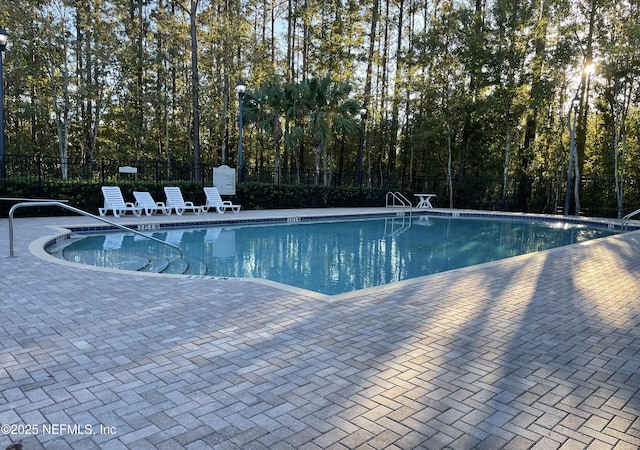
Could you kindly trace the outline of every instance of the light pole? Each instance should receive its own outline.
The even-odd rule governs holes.
[[[239,171],[238,176],[238,182],[243,182],[244,178],[243,153],[243,101],[245,93],[247,87],[245,83],[241,80],[236,83],[235,88],[239,98],[239,129],[238,152],[238,159],[237,163]]]
[[[360,186],[362,185],[362,170],[363,148],[364,144],[365,130],[367,114],[367,110],[364,105],[360,108],[359,112],[361,119],[361,125],[359,145],[358,151],[357,172],[357,185]]]
[[[3,59],[4,53],[8,39],[8,33],[4,28],[0,27],[0,178],[6,178],[6,153],[5,149],[4,104],[4,91],[3,68]]]
[[[575,136],[576,132],[578,112],[579,113],[580,99],[577,93],[572,101],[573,121],[570,130],[570,150],[567,177],[567,186],[565,195],[564,216],[568,216],[569,212],[570,196],[572,176],[574,159],[574,155],[576,148]]]

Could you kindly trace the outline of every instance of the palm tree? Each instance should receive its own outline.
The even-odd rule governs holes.
[[[297,177],[297,182],[300,182],[302,169],[304,166],[304,156],[303,152],[304,146],[304,125],[308,117],[309,112],[307,108],[308,90],[304,84],[296,83],[289,83],[284,86],[286,110],[285,111],[285,123],[284,142],[285,152],[292,156],[296,167]],[[296,150],[299,150],[299,158],[296,154]]]
[[[321,79],[314,78],[306,81],[308,92],[308,108],[310,112],[309,124],[311,128],[312,144],[312,149],[315,158],[316,182],[319,182],[320,170],[320,161],[322,156],[322,165],[324,176],[323,181],[325,185],[329,184],[327,149],[335,134],[350,134],[359,132],[359,124],[354,118],[360,107],[360,103],[350,98],[351,86],[343,82],[335,82],[328,76]]]
[[[262,85],[258,90],[246,94],[243,113],[243,123],[253,123],[259,129],[269,134],[275,149],[274,174],[274,184],[280,181],[281,153],[283,138],[286,151],[292,153],[304,143],[304,128],[308,125],[312,143],[312,150],[315,156],[316,182],[319,182],[321,156],[324,173],[324,184],[328,184],[328,169],[327,148],[336,133],[345,135],[359,132],[359,124],[354,118],[361,104],[349,98],[351,88],[349,84],[333,82],[329,76],[322,79],[312,79],[301,83],[282,85],[276,78]]]
[[[272,139],[275,151],[274,168],[274,183],[278,184],[280,177],[281,144],[283,135],[283,130],[281,122],[287,108],[285,90],[276,78],[262,85],[257,91],[246,92],[243,113],[243,122],[248,123],[253,123],[259,129],[269,134]]]

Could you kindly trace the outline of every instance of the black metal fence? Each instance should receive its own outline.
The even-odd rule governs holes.
[[[201,164],[199,175],[196,180],[193,164],[155,160],[143,160],[137,161],[106,159],[87,160],[68,158],[65,163],[61,163],[60,158],[40,155],[20,156],[7,155],[5,160],[6,174],[7,178],[27,180],[76,180],[95,181],[105,184],[109,182],[121,180],[158,183],[163,184],[173,181],[195,181],[206,183],[212,180],[213,165]],[[311,170],[287,171],[270,168],[250,168],[244,167],[244,181],[283,184],[325,184],[333,186],[355,186],[357,177],[355,172],[327,172]],[[424,184],[425,177],[418,177],[416,183],[409,183],[407,179],[401,179],[383,174],[375,173],[370,176],[362,174],[362,186],[399,189],[408,189],[410,184]]]
[[[143,181],[154,181],[158,183],[166,181],[193,180],[193,168],[190,164],[170,163],[163,161],[127,161],[108,159],[85,160],[77,158],[68,158],[63,164],[59,158],[40,155],[20,156],[7,155],[5,159],[6,174],[8,178],[17,178],[25,180],[40,180],[44,179],[59,180],[76,180],[97,181],[103,183],[119,179],[127,179]],[[137,173],[133,174],[119,172],[122,167],[127,168],[131,167],[135,168]]]
[[[511,178],[505,195],[503,191],[503,181],[501,177],[483,176],[467,176],[453,180],[453,196],[449,195],[447,179],[443,176],[418,174],[399,176],[394,176],[378,172],[363,173],[361,178],[354,172],[318,172],[314,170],[276,171],[272,168],[244,168],[243,182],[271,183],[287,185],[306,184],[325,184],[338,187],[367,187],[401,191],[405,193],[435,193],[437,206],[450,207],[450,197],[455,208],[466,208],[550,213],[561,213],[564,205],[566,181],[549,178],[537,178],[527,177]],[[59,158],[40,155],[23,156],[5,155],[6,178],[37,182],[44,180],[68,180],[97,182],[103,185],[126,181],[150,183],[164,185],[177,181],[193,181],[205,184],[211,183],[213,166],[206,164],[201,165],[199,176],[195,178],[193,165],[156,160],[131,161],[106,159],[87,161],[69,158],[63,165]],[[588,216],[617,217],[617,205],[614,180],[606,177],[583,177],[581,192],[581,213]],[[640,179],[628,179],[625,185],[625,212],[640,208]]]

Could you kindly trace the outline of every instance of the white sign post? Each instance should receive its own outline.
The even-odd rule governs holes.
[[[123,166],[119,167],[119,173],[128,174],[137,174],[137,169],[136,167],[128,166]]]
[[[134,180],[137,181],[137,175],[138,171],[136,167],[128,166],[120,166],[119,169],[119,174],[131,174],[134,176]]]
[[[221,196],[222,195],[235,195],[236,181],[236,169],[231,168],[227,165],[223,165],[213,169],[213,186],[217,188]]]

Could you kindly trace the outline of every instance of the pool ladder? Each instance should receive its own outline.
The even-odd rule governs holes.
[[[184,257],[182,249],[178,246],[148,235],[141,232],[98,216],[68,205],[59,201],[48,201],[31,201],[18,203],[12,206],[9,212],[9,234],[10,256],[14,258],[14,231],[13,222],[15,210],[22,207],[49,206],[58,206],[81,215],[94,218],[105,223],[154,241],[173,248],[179,252],[179,258],[183,259]]]
[[[394,191],[389,191],[386,195],[386,207],[388,208],[392,207],[393,208],[399,208],[399,207],[403,208],[403,215],[407,214],[406,213],[406,209],[408,208],[410,217],[412,213],[412,204],[403,194],[398,191],[392,192]]]

